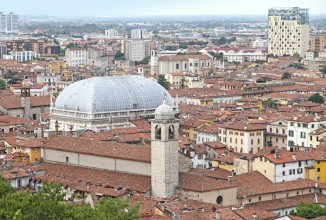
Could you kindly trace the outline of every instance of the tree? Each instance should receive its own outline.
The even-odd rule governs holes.
[[[6,89],[6,85],[5,81],[0,79],[0,90],[2,90]]]
[[[141,61],[135,61],[135,65],[145,64],[149,64],[150,58],[150,56],[149,56],[145,58]]]
[[[276,100],[269,98],[269,99],[262,102],[262,103],[265,109],[266,108],[270,108],[277,109],[279,105],[277,100]]]
[[[165,79],[164,75],[159,75],[157,81],[159,84],[167,90],[169,89],[169,82]]]
[[[118,220],[122,219],[127,220],[133,220],[139,218],[138,212],[139,208],[139,203],[134,206],[130,206],[130,205],[128,200],[123,200],[119,198],[101,198],[100,200],[100,204],[95,207],[95,213],[96,219],[100,220],[103,219]]]
[[[320,71],[322,74],[326,74],[326,66],[323,66],[320,70]]]
[[[309,97],[308,101],[312,101],[311,102],[323,104],[324,103],[324,99],[323,96],[322,96],[318,93],[317,93],[313,94],[313,95]]]
[[[300,58],[300,54],[296,52],[296,53],[293,54],[293,57],[296,58]]]
[[[119,50],[117,51],[116,52],[116,53],[114,57],[114,60],[125,60],[124,54]]]
[[[288,72],[284,72],[282,75],[282,79],[290,79],[292,77],[290,73]]]
[[[14,192],[14,190],[11,186],[10,184],[4,177],[0,176],[0,199],[4,198],[7,195]]]
[[[62,202],[64,194],[62,193],[61,186],[54,183],[44,183],[40,193],[32,194],[26,191],[15,192],[6,179],[0,177],[0,219],[33,220],[43,219],[56,220],[56,219],[83,220],[93,219],[98,220],[104,219],[115,220],[122,219],[129,220],[138,218],[139,204],[134,205],[130,205],[128,200],[117,199],[113,198],[104,198],[100,199],[100,203],[94,209],[90,206],[85,204],[75,205]]]
[[[293,215],[298,216],[302,218],[305,218],[310,219],[319,217],[324,216],[326,215],[326,207],[322,207],[318,204],[302,203],[301,203],[296,210],[297,211],[291,211],[290,214]]]

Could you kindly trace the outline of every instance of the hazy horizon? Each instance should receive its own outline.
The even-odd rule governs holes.
[[[316,14],[325,14],[326,0],[236,0],[149,0],[127,0],[123,1],[101,0],[93,0],[91,6],[88,2],[73,0],[62,0],[50,1],[46,0],[42,1],[36,0],[0,0],[0,11],[5,12],[13,12],[20,15],[43,16],[52,16],[75,17],[85,16],[86,17],[131,17],[154,16],[194,16],[243,15],[266,15],[270,7],[294,7],[309,8],[311,15]]]

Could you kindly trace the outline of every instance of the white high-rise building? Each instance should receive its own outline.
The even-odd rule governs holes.
[[[304,9],[297,7],[291,8],[273,8],[269,9],[269,19],[268,42],[268,53],[280,56],[287,55],[293,55],[297,53],[300,57],[304,57],[306,52],[309,48],[309,9]]]
[[[0,12],[0,35],[5,34],[6,32],[6,15],[4,13]]]
[[[151,37],[151,32],[149,32],[143,29],[135,29],[131,30],[131,39],[150,39]]]
[[[125,49],[124,47],[125,57],[126,59],[132,61],[140,61],[150,56],[150,48],[151,42],[150,40],[132,39],[133,40],[129,40],[125,41]]]
[[[131,39],[142,39],[143,37],[143,30],[141,29],[132,29],[131,32]]]
[[[7,28],[6,33],[9,34],[18,34],[18,15],[17,15],[13,13],[9,13],[8,15],[7,13]]]
[[[18,34],[18,15],[17,15],[13,13],[3,14],[5,13],[0,12],[0,34],[8,34],[12,35],[14,34]]]
[[[108,29],[110,30],[105,30],[105,34],[106,38],[110,39],[114,39],[115,38],[118,36],[119,36],[119,34],[118,30],[112,29]]]

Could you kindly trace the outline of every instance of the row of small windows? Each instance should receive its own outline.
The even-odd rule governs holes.
[[[176,64],[176,69],[180,69],[180,64]],[[198,63],[194,63],[195,68],[196,67],[198,67]],[[201,63],[201,67],[204,67],[206,65],[203,63]],[[187,68],[187,64],[184,64],[184,68],[186,69]],[[194,64],[190,63],[189,66],[192,67],[193,65]],[[207,63],[207,66],[210,66],[210,63]]]

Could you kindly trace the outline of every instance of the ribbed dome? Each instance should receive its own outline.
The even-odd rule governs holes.
[[[61,92],[56,101],[54,108],[91,113],[118,111],[138,109],[154,109],[161,105],[164,99],[166,100],[166,104],[172,106],[173,100],[167,91],[155,81],[140,76],[124,75],[122,76],[94,77],[73,83]]]

